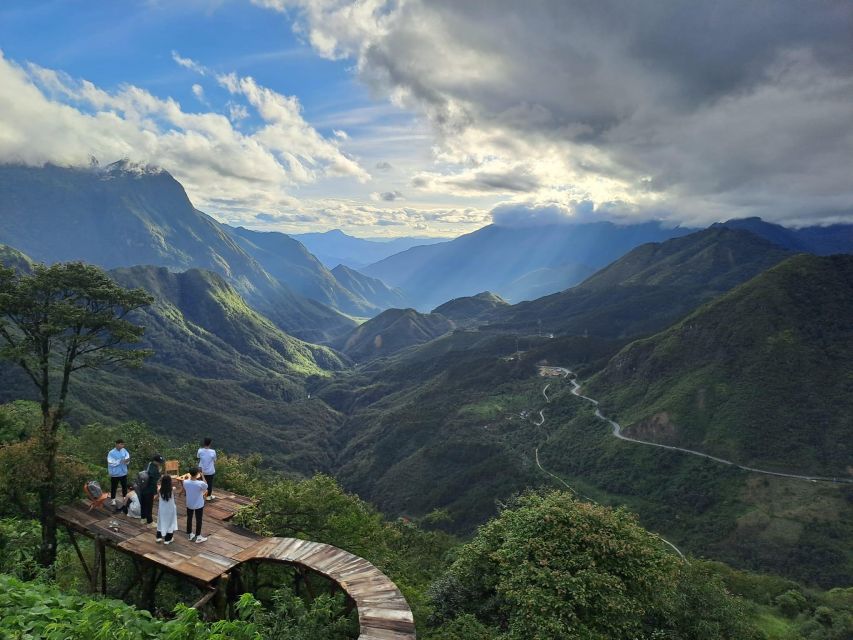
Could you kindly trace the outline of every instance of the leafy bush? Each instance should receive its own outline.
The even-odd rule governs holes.
[[[565,492],[529,493],[518,498],[496,518],[482,527],[475,538],[460,551],[457,560],[432,590],[437,622],[446,622],[468,613],[485,625],[505,631],[507,640],[658,638],[745,639],[755,637],[738,602],[728,595],[718,581],[709,580],[703,572],[685,567],[669,553],[624,510],[615,510],[577,501]]]
[[[178,605],[175,610],[175,619],[167,621],[156,620],[147,612],[138,610],[117,600],[87,598],[82,596],[61,594],[54,588],[40,583],[25,583],[13,577],[0,575],[0,636],[25,639],[66,640],[134,640],[152,639],[179,640],[261,640],[259,625],[254,620],[256,610],[252,596],[243,596],[239,608],[244,617],[239,620],[217,622],[209,625],[200,621],[197,610]]]
[[[37,521],[6,518],[0,520],[0,573],[10,574],[25,580],[31,580],[41,575],[43,570],[38,561],[39,544],[41,539],[40,527]]]

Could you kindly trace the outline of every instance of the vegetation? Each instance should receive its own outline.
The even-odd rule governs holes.
[[[0,265],[0,359],[10,360],[21,367],[38,391],[42,420],[37,436],[38,455],[32,457],[31,474],[39,477],[39,504],[42,529],[41,561],[46,566],[53,564],[56,556],[56,503],[58,430],[67,410],[66,404],[72,373],[85,369],[90,370],[118,366],[138,366],[150,351],[127,348],[140,341],[144,330],[127,319],[128,314],[152,302],[152,298],[142,290],[124,290],[98,268],[80,263],[70,263],[51,266],[36,265],[28,275]]]
[[[603,401],[606,410],[638,437],[698,449],[746,464],[785,472],[826,476],[848,476],[852,451],[848,417],[853,411],[853,325],[845,319],[853,317],[853,256],[818,257],[799,254],[702,308],[664,332],[625,347],[590,384],[591,393]]]
[[[311,382],[345,366],[340,355],[325,347],[308,344],[284,333],[263,316],[254,311],[223,278],[211,272],[196,270],[175,274],[164,268],[138,267],[109,272],[124,287],[143,288],[154,296],[153,304],[128,316],[133,322],[146,328],[140,345],[156,351],[142,368],[77,372],[72,412],[68,418],[73,425],[130,421],[142,414],[155,430],[196,441],[208,435],[240,452],[266,451],[270,465],[289,466],[307,474],[330,469],[329,431],[339,418],[326,404],[306,401]],[[38,398],[24,372],[0,366],[0,400]]]
[[[263,469],[259,455],[247,459],[224,454],[217,463],[223,486],[256,497],[258,503],[238,516],[241,523],[265,535],[295,536],[333,544],[365,557],[389,575],[402,589],[414,611],[420,637],[430,640],[507,640],[511,638],[604,637],[694,638],[839,639],[851,616],[850,590],[816,591],[786,580],[738,572],[718,563],[682,563],[624,511],[582,503],[565,492],[530,493],[509,500],[466,546],[434,528],[446,516],[437,512],[417,521],[389,520],[327,476],[293,480]],[[0,573],[16,576],[0,578],[0,634],[19,638],[27,628],[32,636],[55,637],[198,638],[279,638],[299,640],[343,640],[357,633],[354,619],[323,578],[311,577],[313,598],[305,588],[298,595],[291,587],[294,576],[288,568],[263,566],[254,589],[234,607],[234,619],[210,623],[181,604],[192,596],[177,580],[166,577],[158,588],[155,616],[118,601],[79,595],[80,581],[73,551],[63,543],[54,576],[42,572],[38,561],[37,521],[27,520],[18,503],[0,500]],[[174,445],[138,423],[111,426],[89,425],[73,433],[59,430],[66,469],[78,468],[78,477],[101,477],[104,445],[121,433],[136,457],[156,451],[189,463],[196,448],[189,444]],[[17,403],[0,408],[3,422],[25,436],[38,422],[37,406]],[[9,487],[27,480],[12,463],[23,441],[0,446],[0,486]],[[120,554],[109,553],[111,595],[125,590],[132,572]],[[79,484],[60,495],[67,502],[79,497]]]
[[[454,327],[453,323],[442,315],[434,314],[422,314],[412,309],[388,309],[355,329],[337,343],[341,350],[356,361],[360,361],[390,355],[402,349],[427,342],[450,331]]]
[[[727,594],[720,583],[701,570],[682,563],[622,510],[611,510],[576,500],[564,492],[524,494],[506,507],[498,517],[481,528],[473,541],[461,549],[448,573],[436,584],[432,593],[439,621],[470,613],[494,635],[508,640],[678,638],[717,640],[758,638],[748,621],[743,604]]]

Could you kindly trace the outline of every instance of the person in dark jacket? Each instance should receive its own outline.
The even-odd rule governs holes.
[[[153,519],[153,504],[161,474],[161,466],[165,462],[163,457],[158,454],[154,454],[145,471],[148,475],[147,481],[140,491],[140,497],[142,514],[142,518],[145,519],[149,526],[154,526]]]

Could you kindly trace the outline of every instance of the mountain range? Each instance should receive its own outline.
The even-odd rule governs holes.
[[[648,243],[634,249],[574,287],[533,301],[496,309],[484,317],[493,329],[529,333],[545,331],[558,334],[591,335],[616,339],[643,335],[662,329],[705,302],[758,274],[789,256],[791,252],[750,232],[718,226],[660,243]]]
[[[520,228],[491,225],[444,243],[412,248],[365,267],[364,272],[402,290],[419,310],[427,310],[454,298],[469,296],[488,290],[512,302],[535,298],[570,287],[638,245],[686,234],[689,230],[677,228],[666,228],[656,222],[621,226],[608,222],[538,226]]]
[[[193,268],[209,269],[223,276],[255,307],[289,333],[319,343],[346,332],[357,324],[347,315],[370,316],[382,311],[388,301],[396,301],[400,295],[371,279],[362,278],[360,291],[350,291],[297,241],[279,233],[263,233],[228,227],[193,207],[182,186],[165,171],[118,162],[103,169],[0,165],[0,242],[13,246],[39,262],[82,260],[107,268],[150,264],[178,271]],[[348,275],[350,282],[360,280],[354,272]]]
[[[442,238],[420,237],[400,237],[379,240],[353,237],[338,229],[322,232],[291,234],[293,238],[299,241],[329,268],[342,264],[353,269],[360,269],[368,265],[415,246],[437,244],[448,240]]]

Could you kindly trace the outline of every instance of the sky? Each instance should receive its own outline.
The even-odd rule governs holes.
[[[625,222],[652,220],[694,226],[750,215],[792,226],[853,222],[853,4],[847,0],[710,0],[702,2],[607,0],[248,0],[5,0],[0,6],[0,162],[77,165],[126,159],[165,168],[182,183],[196,206],[223,221],[258,229],[303,232],[339,228],[358,236],[455,236],[492,223],[520,226],[602,220]]]

